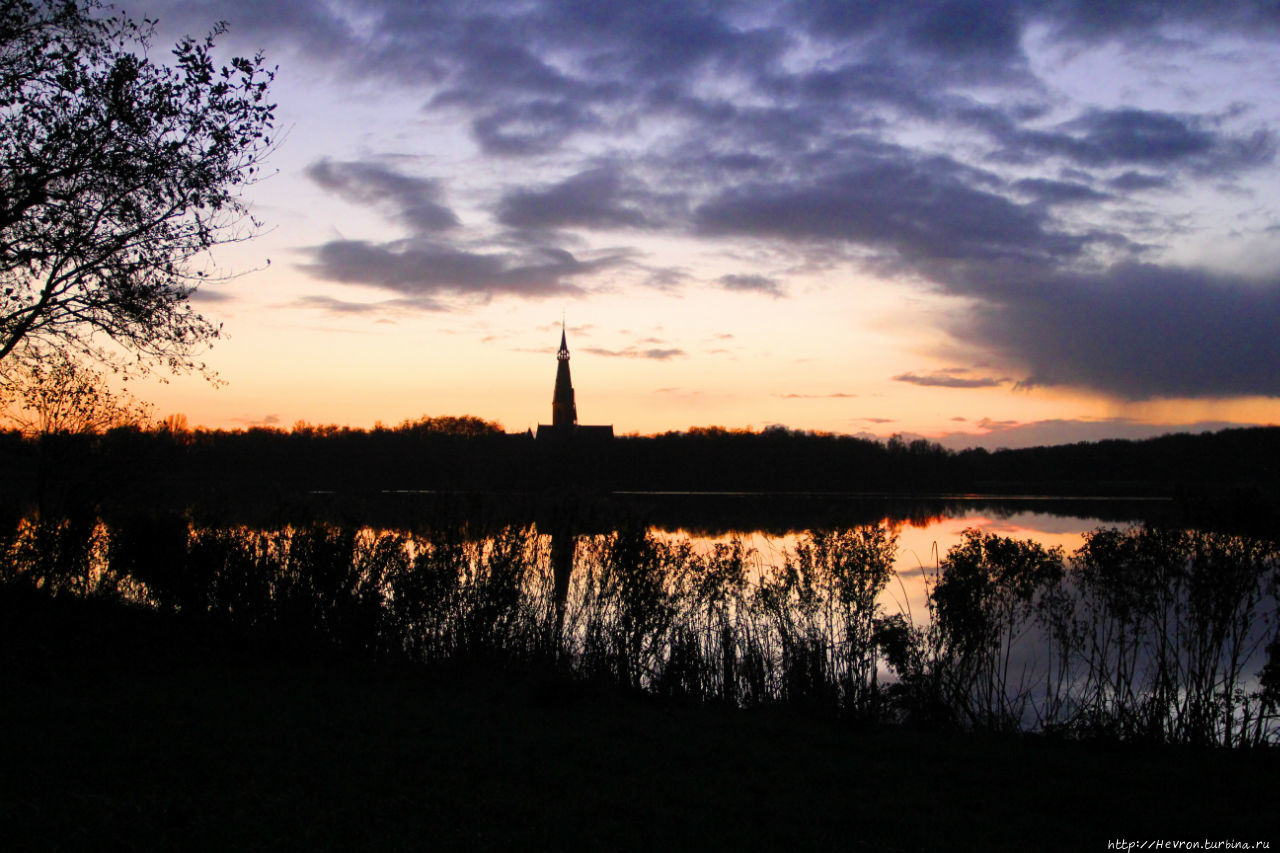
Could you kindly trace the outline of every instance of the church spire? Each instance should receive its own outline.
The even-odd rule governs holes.
[[[557,357],[558,364],[552,403],[553,411],[552,425],[556,428],[572,429],[577,423],[576,407],[568,362],[570,357],[567,345],[564,325],[562,320],[562,335]]]
[[[561,339],[556,355],[557,369],[552,404],[553,416],[551,424],[538,424],[536,439],[546,442],[545,447],[560,448],[560,452],[568,452],[574,447],[597,446],[599,442],[613,440],[613,425],[578,425],[575,394],[570,375],[570,353],[567,343],[566,326],[562,318]]]

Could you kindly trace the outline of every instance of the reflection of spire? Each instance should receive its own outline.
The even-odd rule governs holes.
[[[576,540],[571,523],[562,523],[551,526],[551,559],[553,571],[554,602],[556,610],[555,635],[558,644],[563,638],[564,621],[569,589],[573,568]]]
[[[576,407],[569,369],[569,355],[564,327],[562,321],[562,336],[557,356],[558,363],[553,398],[553,415],[552,426],[558,428],[572,428],[576,423]]]

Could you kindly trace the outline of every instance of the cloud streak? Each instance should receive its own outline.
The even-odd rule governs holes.
[[[820,394],[788,393],[784,393],[775,395],[783,399],[847,399],[859,396],[851,393],[837,392],[834,393]]]
[[[646,349],[631,347],[621,350],[613,350],[596,347],[586,347],[583,351],[597,356],[613,358],[634,358],[663,361],[686,356],[685,350],[677,348],[650,348]]]
[[[471,252],[420,239],[377,244],[364,241],[338,240],[305,250],[312,259],[299,267],[318,278],[341,283],[365,285],[409,296],[444,294],[485,297],[500,294],[536,297],[580,294],[583,289],[573,281],[616,263],[616,257],[582,261],[564,249],[543,248],[521,253]]]
[[[1012,449],[1114,439],[1141,440],[1171,433],[1202,433],[1249,425],[1218,421],[1205,421],[1181,424],[1172,423],[1158,424],[1140,423],[1123,418],[1113,419],[1052,419],[1029,422],[983,420],[975,424],[982,432],[949,432],[932,439],[946,447],[958,450],[977,447],[993,450],[1004,448]]]
[[[970,389],[999,387],[1011,381],[1006,377],[974,377],[963,375],[969,372],[964,368],[950,368],[926,373],[909,372],[893,376],[892,380],[925,387],[936,388]]]
[[[385,210],[394,219],[401,221],[417,234],[449,230],[460,224],[456,214],[440,202],[441,188],[438,181],[407,175],[381,163],[366,161],[336,162],[324,158],[308,166],[304,173],[315,184],[338,195],[348,201]]]
[[[737,292],[754,293],[770,296],[776,299],[787,295],[784,287],[775,279],[765,276],[754,274],[730,274],[719,277],[718,281],[725,290]]]

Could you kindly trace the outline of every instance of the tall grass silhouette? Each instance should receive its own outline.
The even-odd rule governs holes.
[[[1095,530],[1075,554],[971,530],[926,573],[927,611],[916,615],[887,607],[897,553],[896,534],[885,524],[809,532],[773,566],[736,540],[702,550],[633,525],[603,534],[556,540],[528,524],[475,533],[462,525],[441,525],[415,533],[318,522],[272,529],[199,526],[182,515],[150,514],[116,518],[11,519],[0,532],[0,581],[60,595],[117,596],[185,616],[277,632],[358,652],[421,661],[544,667],[633,690],[745,707],[776,704],[822,710],[869,722],[898,722],[1235,747],[1280,741],[1280,554],[1274,542],[1207,532],[1143,528]],[[572,560],[569,583],[557,582],[556,561]]]

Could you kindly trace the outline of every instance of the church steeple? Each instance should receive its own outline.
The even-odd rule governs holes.
[[[601,442],[609,442],[614,438],[612,425],[584,425],[578,424],[574,390],[571,379],[569,364],[570,354],[568,349],[565,325],[562,318],[561,340],[557,354],[557,369],[552,404],[553,419],[551,424],[538,424],[536,439],[551,453],[567,453],[573,450],[601,446]]]
[[[562,322],[562,335],[557,357],[558,364],[552,403],[553,413],[552,426],[556,428],[571,429],[577,424],[576,407],[568,362],[570,357],[567,345],[564,326]]]

